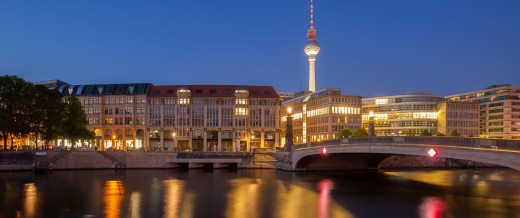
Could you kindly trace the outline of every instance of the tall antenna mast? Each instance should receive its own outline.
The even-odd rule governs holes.
[[[304,48],[305,53],[308,55],[309,65],[309,91],[314,92],[316,91],[315,80],[315,65],[316,55],[320,52],[320,48],[319,44],[316,39],[316,30],[314,27],[314,19],[313,10],[314,12],[313,0],[310,0],[310,27],[308,30],[307,34],[308,40]]]

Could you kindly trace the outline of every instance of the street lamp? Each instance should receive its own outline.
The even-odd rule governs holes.
[[[113,140],[113,143],[111,147],[113,147],[111,148],[115,150],[116,146],[116,142],[115,139],[116,141],[116,136],[114,135],[112,136]]]
[[[176,133],[174,132],[173,131],[172,136],[173,149],[176,149],[176,142],[175,144],[176,141],[176,137],[175,139]]]
[[[374,113],[371,111],[369,114],[368,131],[368,135],[371,137],[375,136],[375,132],[374,119]]]
[[[291,151],[292,149],[293,142],[293,138],[292,119],[292,109],[293,108],[289,107],[287,109],[287,118],[286,129],[286,139],[285,150],[287,151]]]

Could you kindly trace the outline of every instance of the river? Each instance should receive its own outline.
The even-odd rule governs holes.
[[[199,170],[182,171],[176,170],[122,170],[54,171],[52,175],[35,175],[30,172],[0,172],[0,217],[182,217],[235,217],[240,218],[273,217],[421,217],[429,218],[440,217],[520,217],[520,172],[508,169],[443,170],[390,172],[312,172],[294,173],[272,170],[222,170],[209,171]]]

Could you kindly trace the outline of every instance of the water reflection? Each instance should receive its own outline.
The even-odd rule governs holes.
[[[330,193],[333,189],[334,185],[332,181],[328,179],[324,179],[319,182],[317,186],[319,193],[319,198],[318,217],[321,218],[328,218],[329,216],[329,211]]]
[[[331,192],[334,187],[333,181],[328,179],[324,179],[317,183],[318,194],[314,189],[303,186],[297,182],[287,186],[281,183],[277,191],[278,195],[278,200],[279,206],[276,210],[276,217],[312,217],[316,216],[321,218],[332,217],[354,217],[349,211],[331,198]]]
[[[37,189],[34,183],[29,183],[24,185],[24,217],[35,217],[35,213],[37,200],[38,198]]]
[[[248,218],[257,217],[260,215],[258,209],[258,197],[259,184],[257,180],[249,178],[242,179],[230,180],[230,186],[234,188],[231,191],[228,195],[228,201],[227,212],[226,217],[239,218],[250,217]]]
[[[121,211],[121,203],[123,199],[124,189],[123,183],[121,181],[117,180],[110,180],[105,182],[104,193],[105,213],[105,217],[109,218],[113,218],[120,217]]]
[[[164,195],[164,217],[172,218],[183,217],[193,217],[194,203],[194,194],[190,192],[186,192],[184,195],[185,188],[184,181],[174,179],[171,179],[163,181],[164,190],[165,188]]]
[[[423,218],[439,218],[443,217],[443,214],[445,210],[445,203],[441,198],[437,197],[426,197],[420,207],[419,206],[420,217]]]
[[[383,217],[389,215],[395,217],[421,217],[425,218],[446,217],[517,217],[517,213],[520,209],[520,172],[509,170],[500,169],[496,170],[424,171],[389,173],[345,173],[341,172],[299,173],[291,173],[276,171],[241,171],[185,172],[157,170],[135,171],[129,170],[115,174],[110,171],[92,171],[56,172],[51,176],[34,177],[31,173],[0,173],[0,217],[192,217],[354,217]]]
[[[130,197],[130,207],[129,209],[130,217],[135,218],[141,217],[140,206],[141,208],[141,193],[137,192],[132,192],[131,196]]]

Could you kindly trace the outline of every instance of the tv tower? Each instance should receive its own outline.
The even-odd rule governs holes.
[[[310,3],[310,27],[307,34],[308,40],[304,48],[305,53],[309,56],[308,61],[309,59],[309,91],[314,92],[316,91],[315,82],[315,65],[316,55],[320,52],[320,48],[319,44],[316,39],[316,31],[314,27],[313,10],[314,6],[313,5],[313,0],[311,0]]]

